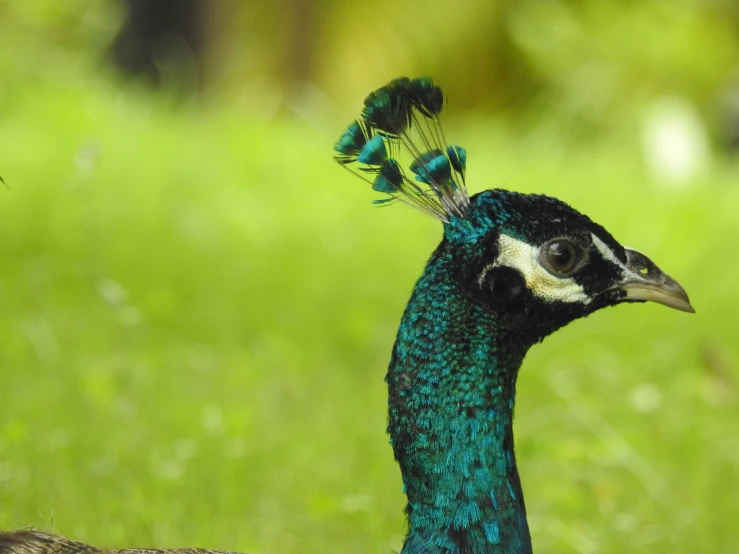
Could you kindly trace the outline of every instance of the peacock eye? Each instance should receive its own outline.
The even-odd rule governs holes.
[[[550,242],[541,249],[540,261],[546,270],[558,277],[569,276],[580,268],[584,259],[584,253],[581,248],[568,240],[564,239],[557,239]]]

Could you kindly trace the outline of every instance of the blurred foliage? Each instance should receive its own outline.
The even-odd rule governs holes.
[[[739,68],[739,7],[729,0],[648,0],[615,2],[611,0],[462,0],[455,2],[377,0],[371,3],[354,0],[283,0],[274,2],[226,1],[208,4],[208,16],[203,24],[209,39],[208,73],[210,90],[220,99],[246,98],[258,112],[260,103],[276,97],[286,104],[302,101],[308,87],[315,87],[333,102],[355,101],[378,84],[405,73],[429,73],[444,83],[458,110],[466,106],[504,111],[530,109],[534,102],[584,120],[602,123],[614,120],[613,111],[627,110],[662,93],[689,97],[706,111]],[[23,80],[54,76],[62,79],[87,74],[90,64],[100,63],[124,13],[116,2],[90,2],[85,0],[20,2],[0,1],[0,15],[5,39],[0,50],[0,71]]]
[[[647,253],[686,287],[698,312],[694,318],[655,306],[631,306],[605,311],[565,328],[529,353],[520,378],[515,434],[536,553],[732,552],[739,539],[735,493],[739,483],[739,347],[736,343],[739,265],[730,253],[739,233],[736,162],[712,160],[677,189],[663,185],[649,170],[640,145],[642,111],[662,95],[676,95],[708,117],[712,102],[737,68],[736,4],[695,0],[459,2],[309,2],[312,37],[295,37],[295,2],[223,2],[211,17],[210,83],[195,97],[133,84],[108,68],[106,53],[124,14],[114,2],[0,1],[0,172],[9,186],[0,193],[0,528],[35,525],[105,546],[203,546],[256,553],[388,552],[399,547],[404,525],[400,479],[385,433],[386,392],[382,379],[400,314],[413,283],[440,235],[436,223],[404,208],[371,209],[372,193],[331,162],[331,146],[367,91],[400,74],[433,74],[449,93],[448,135],[468,149],[471,192],[495,186],[556,195],[605,225],[620,240]],[[293,58],[303,39],[313,45],[297,74]]]

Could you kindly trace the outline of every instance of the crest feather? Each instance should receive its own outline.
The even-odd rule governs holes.
[[[389,195],[387,199],[375,200],[376,204],[385,205],[398,200],[447,223],[454,216],[464,216],[470,203],[465,184],[466,152],[461,146],[446,144],[439,118],[444,102],[443,91],[428,77],[412,79],[402,76],[366,96],[360,118],[349,125],[335,145],[335,160],[371,184],[374,190]]]

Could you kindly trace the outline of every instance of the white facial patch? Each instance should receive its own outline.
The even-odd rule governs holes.
[[[501,233],[498,240],[498,256],[495,262],[485,267],[478,280],[481,285],[487,273],[495,267],[504,266],[514,269],[521,273],[529,290],[536,296],[550,302],[558,301],[571,303],[578,302],[586,304],[591,301],[582,288],[572,277],[562,278],[554,276],[539,263],[540,248],[529,244]]]

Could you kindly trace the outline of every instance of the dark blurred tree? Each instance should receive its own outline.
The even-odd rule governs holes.
[[[732,155],[739,156],[739,60],[735,60],[732,77],[728,80],[721,92],[718,104],[717,117],[719,143],[723,150]],[[736,43],[739,44],[739,2],[718,3],[717,8],[723,8],[730,19],[733,29]]]
[[[0,105],[10,92],[40,79],[82,77],[99,61],[102,50],[126,73],[156,84],[197,90],[206,84],[219,101],[236,101],[262,115],[275,113],[307,98],[317,106],[324,100],[354,105],[371,88],[401,74],[433,74],[455,100],[456,109],[481,108],[509,114],[525,124],[530,113],[535,123],[543,109],[554,111],[571,119],[573,129],[625,121],[656,96],[677,95],[692,101],[713,123],[714,136],[723,131],[729,144],[736,143],[736,120],[715,108],[723,90],[735,91],[739,38],[739,3],[734,0],[634,0],[616,3],[611,0],[411,0],[375,0],[371,3],[354,0],[117,0],[104,2],[37,0],[30,2],[0,2],[3,37],[0,46],[0,73],[8,76],[0,89]]]
[[[205,61],[205,26],[206,0],[120,0],[125,8],[125,20],[111,47],[111,56],[114,62],[120,69],[129,74],[143,77],[155,86],[163,83],[163,67],[176,76],[172,79],[179,85],[197,88],[202,84],[203,72],[203,65]]]
[[[316,37],[319,20],[321,16],[321,8],[327,3],[320,0],[287,0],[286,12],[289,22],[288,41],[289,45],[286,58],[288,86],[291,91],[299,90],[304,84],[312,79],[314,69],[313,64],[316,52]]]

